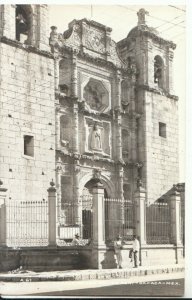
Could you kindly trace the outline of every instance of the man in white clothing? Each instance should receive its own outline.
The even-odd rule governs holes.
[[[139,252],[140,248],[139,239],[138,241],[137,236],[134,236],[133,239],[133,247],[134,263],[134,267],[137,268],[139,263]]]
[[[122,269],[122,247],[123,249],[121,237],[122,236],[118,235],[116,240],[114,242],[114,248],[117,261],[117,265],[119,269]]]

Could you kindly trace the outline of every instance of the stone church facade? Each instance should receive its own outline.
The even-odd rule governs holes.
[[[138,23],[123,40],[116,43],[111,37],[111,28],[96,22],[85,19],[72,21],[66,31],[62,34],[57,33],[57,28],[52,25],[50,34],[48,19],[48,7],[44,5],[0,5],[0,12],[0,70],[1,74],[0,89],[1,96],[0,157],[0,175],[4,185],[8,187],[8,195],[10,199],[31,201],[46,199],[48,185],[52,178],[56,182],[58,206],[62,209],[62,205],[69,203],[76,204],[75,223],[82,217],[78,208],[84,196],[91,195],[95,179],[99,178],[105,188],[105,198],[129,199],[133,201],[134,192],[139,185],[146,189],[147,204],[151,204],[160,198],[178,182],[179,176],[178,153],[178,98],[174,95],[172,78],[173,52],[176,46],[173,42],[161,38],[156,30],[147,26],[145,20],[147,12],[141,8],[138,13]]]

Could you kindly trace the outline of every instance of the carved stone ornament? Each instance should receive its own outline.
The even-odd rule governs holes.
[[[85,39],[85,46],[90,49],[99,52],[104,53],[106,49],[105,46],[105,36],[104,31],[97,30],[93,27],[91,27],[86,24],[84,24],[83,33],[84,31]]]
[[[142,8],[137,12],[138,18],[138,26],[143,25],[147,24],[146,23],[145,18],[146,15],[149,15],[149,12]]]
[[[140,188],[138,187],[143,187],[143,183],[141,179],[139,178],[137,178],[137,187]]]
[[[93,178],[95,179],[99,179],[100,181],[101,177],[101,170],[97,169],[94,169],[93,172]]]

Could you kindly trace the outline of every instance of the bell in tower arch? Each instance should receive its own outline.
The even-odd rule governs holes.
[[[19,42],[20,40],[20,34],[24,34],[27,35],[28,33],[28,26],[27,15],[23,7],[21,6],[23,5],[17,5],[16,8],[16,38]]]

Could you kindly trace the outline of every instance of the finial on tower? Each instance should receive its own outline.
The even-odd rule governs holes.
[[[137,12],[138,20],[138,26],[145,25],[146,25],[145,16],[145,15],[149,15],[149,12],[147,11],[143,8],[142,8]]]

